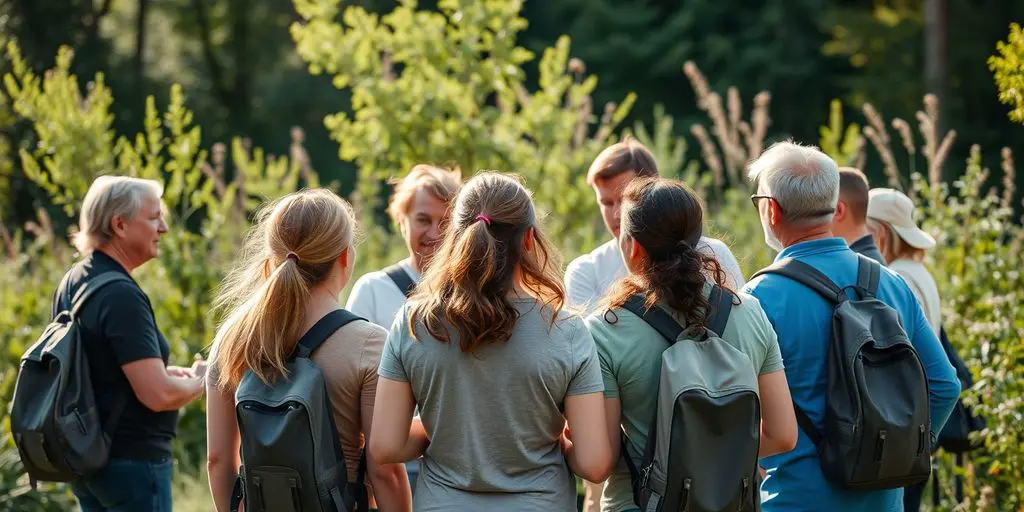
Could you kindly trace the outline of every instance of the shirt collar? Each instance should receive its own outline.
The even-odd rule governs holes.
[[[849,249],[844,239],[839,237],[831,237],[801,242],[787,247],[776,256],[775,261],[780,261],[787,258],[800,258],[808,256],[833,252],[840,252]]]

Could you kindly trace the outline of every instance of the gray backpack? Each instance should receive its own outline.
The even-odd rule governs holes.
[[[783,260],[755,274],[775,273],[792,279],[812,289],[834,304],[832,323],[832,339],[826,358],[827,381],[824,417],[824,432],[819,431],[804,411],[794,404],[798,424],[815,444],[823,473],[833,484],[848,490],[868,491],[898,488],[925,482],[929,479],[932,439],[927,381],[923,366],[916,351],[909,341],[897,311],[876,297],[881,271],[879,263],[860,254],[856,289],[862,298],[853,300],[824,274],[807,264],[793,259]]]
[[[321,370],[310,358],[317,348],[339,328],[360,318],[345,310],[336,310],[322,317],[299,341],[295,352],[286,364],[287,374],[267,384],[250,371],[245,374],[235,393],[236,413],[241,440],[240,450],[242,463],[232,496],[231,511],[237,511],[239,504],[244,502],[246,512],[261,512],[366,511],[368,496],[364,485],[365,465],[365,450],[359,468],[357,482],[350,484],[329,397]]]
[[[635,503],[645,512],[671,511],[704,512],[734,511],[747,512],[760,510],[757,460],[760,440],[760,404],[758,393],[757,373],[749,357],[721,338],[732,309],[734,294],[715,285],[710,296],[712,311],[707,328],[684,329],[664,310],[656,306],[648,310],[641,295],[632,297],[623,307],[640,317],[660,333],[671,344],[662,354],[657,401],[641,468],[637,469],[627,453],[628,441],[623,430],[623,454],[631,474]]]
[[[90,279],[80,286],[73,297],[66,297],[68,309],[59,310],[39,338],[22,356],[10,410],[11,430],[20,458],[34,490],[38,481],[67,482],[93,474],[107,465],[113,431],[128,397],[120,396],[106,419],[101,421],[92,386],[89,366],[82,344],[78,315],[86,301],[101,287],[117,281],[134,282],[121,272],[109,271]],[[69,273],[59,287],[64,290]]]

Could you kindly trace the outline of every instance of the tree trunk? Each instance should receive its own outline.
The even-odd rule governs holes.
[[[939,102],[940,111],[946,107],[947,91],[947,37],[948,33],[947,14],[947,0],[927,0],[925,7],[926,26],[925,31],[925,82],[926,92],[935,94]],[[943,116],[940,116],[936,126],[936,130],[940,138],[944,132]]]
[[[250,23],[249,12],[251,8],[245,0],[233,0],[230,5],[231,9],[231,43],[234,71],[232,102],[230,108],[236,134],[240,136],[248,136],[251,129],[249,125],[251,101],[251,60],[249,54],[248,42]]]
[[[133,67],[136,92],[140,98],[145,98],[144,73],[144,55],[146,39],[146,17],[149,0],[138,0],[138,6],[136,24],[136,29],[135,54],[133,60]]]

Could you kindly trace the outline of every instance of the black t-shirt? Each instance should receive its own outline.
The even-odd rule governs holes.
[[[157,326],[148,298],[133,279],[107,284],[93,294],[79,312],[83,346],[89,365],[91,380],[102,422],[107,419],[121,397],[128,398],[114,432],[110,457],[115,458],[157,460],[171,456],[171,446],[177,423],[177,411],[155,412],[140,403],[120,366],[141,359],[157,357],[167,364],[170,348]],[[54,293],[52,315],[69,306],[70,299],[82,284],[102,273],[113,271],[129,275],[125,269],[111,257],[99,251],[95,251],[70,270],[65,285]]]

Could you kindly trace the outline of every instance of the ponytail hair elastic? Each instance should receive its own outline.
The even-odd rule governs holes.
[[[492,218],[487,215],[481,214],[476,216],[475,220],[478,221],[484,221],[487,226],[491,226],[492,222]]]
[[[299,259],[296,253],[289,251],[286,256],[286,259],[291,259],[298,263]]]

